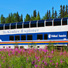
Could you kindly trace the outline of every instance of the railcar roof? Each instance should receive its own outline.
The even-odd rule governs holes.
[[[26,22],[19,22],[11,23],[11,24],[11,25],[15,25],[17,23],[19,25],[23,24],[21,23],[27,24],[31,22],[32,23],[36,23],[37,21],[28,21]],[[43,23],[45,21],[52,21],[53,19],[48,19],[46,20],[39,20],[38,19],[38,23]],[[62,19],[65,20],[67,20],[68,18],[68,17],[66,18],[58,18],[54,19],[55,20],[53,21],[58,21]],[[5,22],[5,26],[8,26],[10,23],[6,23]],[[3,26],[4,24],[0,24],[0,26]]]

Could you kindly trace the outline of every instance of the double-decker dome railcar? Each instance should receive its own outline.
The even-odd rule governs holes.
[[[5,47],[14,48],[17,44],[19,48],[24,47],[25,49],[30,48],[28,47],[34,45],[35,47],[35,44],[37,48],[43,48],[47,45],[51,43],[52,44],[57,45],[58,43],[58,46],[63,46],[63,45],[67,46],[68,42],[68,18],[61,18],[57,19],[52,19],[44,20],[34,21],[24,22],[12,23],[4,24],[0,24],[0,48],[7,48]]]

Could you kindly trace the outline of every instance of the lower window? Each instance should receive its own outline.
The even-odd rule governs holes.
[[[32,35],[27,35],[27,40],[32,40]]]
[[[43,39],[43,35],[42,34],[38,34],[37,36],[37,40],[42,40]]]

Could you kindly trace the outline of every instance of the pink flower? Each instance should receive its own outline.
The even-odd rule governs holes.
[[[61,65],[64,61],[60,60]]]
[[[13,50],[12,52],[13,56],[15,54],[15,50]]]
[[[3,60],[3,64],[5,61],[6,60]]]
[[[47,49],[47,46],[44,48]]]
[[[56,62],[56,65],[58,65],[58,62]]]
[[[1,63],[0,66],[1,68]]]
[[[18,48],[15,48],[15,51],[18,51]]]
[[[54,63],[51,64],[54,65]]]
[[[35,65],[35,68],[39,67],[36,65]]]
[[[49,61],[52,62],[52,60]]]
[[[60,52],[60,55],[63,55],[63,52]]]
[[[64,51],[64,54],[66,54],[66,51]]]
[[[56,68],[58,67],[56,66],[55,66]]]
[[[47,62],[45,62],[44,63],[47,67]]]
[[[52,50],[51,53],[54,53]]]
[[[3,57],[2,55],[1,59],[5,58]]]
[[[39,59],[38,62],[40,61]]]
[[[34,64],[35,64],[35,60],[31,63]]]
[[[7,55],[10,56],[10,53]]]

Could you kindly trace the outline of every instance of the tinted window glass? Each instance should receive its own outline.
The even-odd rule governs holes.
[[[27,35],[27,40],[32,40],[32,35]]]
[[[42,34],[38,34],[37,36],[37,40],[42,40],[43,39],[43,35]]]
[[[11,41],[15,40],[14,39],[14,36],[10,36],[9,39]]]
[[[15,40],[20,40],[20,36],[16,35],[18,36],[15,36]]]
[[[47,40],[48,39],[48,35],[46,34],[44,34],[44,39]]]
[[[21,35],[21,40],[26,40],[26,35]]]

